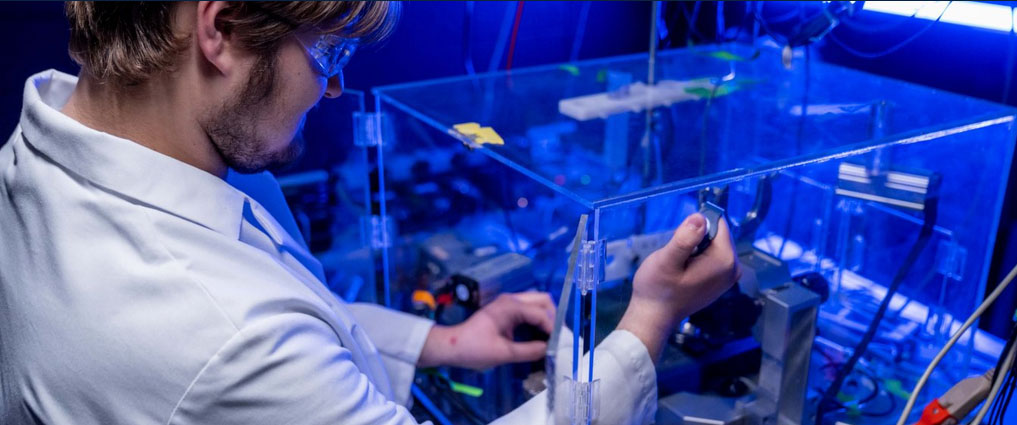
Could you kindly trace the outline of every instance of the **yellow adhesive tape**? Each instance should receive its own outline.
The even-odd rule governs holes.
[[[491,127],[481,127],[479,123],[471,122],[453,125],[453,128],[458,132],[469,138],[474,142],[480,145],[487,144],[500,145],[504,145],[504,141],[500,135]]]

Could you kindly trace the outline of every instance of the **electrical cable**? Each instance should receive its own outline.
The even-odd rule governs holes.
[[[1013,395],[1013,381],[1014,374],[1012,368],[1001,391],[1001,395],[997,400],[994,405],[993,411],[990,418],[989,425],[1002,425],[1005,418],[1005,414]]]
[[[834,380],[824,393],[818,405],[816,420],[816,424],[822,424],[822,419],[826,406],[831,400],[835,400],[845,379],[865,352],[874,337],[894,295],[926,246],[933,233],[938,213],[938,198],[926,199],[923,223],[922,227],[916,240],[910,251],[898,269],[864,336],[854,350],[850,358],[845,362],[845,366],[840,369]]]
[[[831,31],[828,35],[829,39],[851,55],[866,59],[875,59],[892,53],[902,48],[922,35],[930,29],[941,20],[945,13],[952,3],[950,0],[943,9],[937,17],[937,18],[915,33],[896,45],[879,52],[862,52],[847,45],[837,38],[835,32]]]
[[[505,12],[497,40],[489,62],[488,72],[493,72],[497,70],[502,58],[504,55],[510,33],[513,16],[512,10],[510,6],[506,6]],[[486,102],[484,103],[491,104],[495,102]]]
[[[441,425],[451,425],[452,423],[434,404],[420,388],[415,384],[411,384],[411,392],[414,398],[435,421],[436,422]]]
[[[855,402],[857,411],[861,416],[870,417],[884,417],[889,415],[895,411],[897,407],[896,397],[882,389],[878,379],[873,375],[869,373],[857,370],[860,375],[868,380],[873,389],[870,393]],[[885,395],[889,405],[889,407],[883,411],[874,412],[863,409],[873,403],[880,395]],[[818,351],[830,362],[821,366],[821,369],[833,369],[842,365],[842,363],[835,362],[831,356],[821,350]],[[836,400],[832,401],[838,408],[832,411],[848,410],[848,406]]]
[[[787,45],[787,37],[776,33],[769,28],[769,23],[762,17],[761,12],[758,10],[753,13],[753,15],[755,20],[760,23],[761,28],[765,34],[772,38],[776,42],[781,45]],[[797,11],[795,11],[795,15],[798,15]]]
[[[795,9],[790,12],[786,14],[769,20],[770,23],[782,23],[790,20],[796,17],[800,16],[800,9]],[[768,2],[761,2],[761,6],[766,4]],[[762,7],[760,7],[760,12],[759,10],[760,16],[762,13]]]
[[[913,18],[928,5],[928,3],[924,3],[923,5],[915,9],[912,15],[904,17],[896,17],[892,23],[880,26],[870,26],[856,22],[852,20],[843,20],[839,22],[849,29],[856,31],[868,33],[885,32],[901,27],[905,23],[909,22],[909,18]]]
[[[428,378],[432,386],[436,389],[435,393],[448,403],[452,405],[461,413],[465,416],[468,421],[475,425],[482,425],[486,424],[490,421],[486,419],[479,413],[474,410],[458,393],[453,390],[449,382],[443,376],[429,375]]]
[[[884,392],[882,393],[887,395],[886,399],[889,401],[889,406],[886,410],[879,412],[864,411],[860,411],[862,416],[871,417],[884,417],[888,416],[894,412],[897,408],[897,404],[896,397],[888,393]]]
[[[1001,402],[997,402],[997,415],[995,416],[993,424],[1003,425],[1006,416],[1007,410],[1012,400],[1014,392],[1017,387],[1017,374],[1014,373],[1014,369],[1011,368],[1010,373],[1007,378],[1007,381],[1005,389],[1006,393]]]
[[[752,8],[749,2],[741,2],[745,4],[745,13],[740,23],[737,28],[738,28],[737,32],[729,38],[724,36],[718,37],[717,42],[720,43],[730,43],[738,40],[746,29],[749,23],[753,22],[752,17]],[[723,28],[723,31],[720,31],[721,34],[726,33],[727,28]]]
[[[678,3],[677,6],[681,11],[687,23],[688,27],[686,34],[686,45],[691,44],[691,35],[698,37],[700,41],[707,40],[708,38],[698,31],[695,26],[695,22],[697,21],[700,7],[700,1],[695,1],[693,8],[692,15],[690,16],[688,11],[684,7],[684,3]]]
[[[1008,376],[1006,391],[1006,398],[999,405],[999,412],[996,419],[997,424],[1003,425],[1007,415],[1007,411],[1010,407],[1010,403],[1013,399],[1014,393],[1014,389],[1017,388],[1017,374],[1014,373],[1014,369],[1010,369],[1010,376]]]
[[[474,1],[466,1],[464,9],[465,12],[463,26],[463,46],[464,66],[468,75],[475,75],[476,73],[472,55],[472,24],[474,12]]]
[[[994,370],[998,371],[1002,369],[1002,363],[1005,357],[1002,354],[1009,352],[1017,337],[1017,323],[1013,326],[1011,326],[1011,330],[1004,346],[1001,352],[1001,355],[996,364]],[[1001,407],[998,401],[993,407],[993,409],[990,414],[990,424],[998,423],[998,419],[1001,414]],[[1003,389],[1008,388],[1013,375],[1012,371],[1009,375],[1003,376],[995,372],[993,378],[993,383],[998,379],[1004,380],[1004,384]],[[1006,406],[1008,402],[1004,402],[1002,406]],[[1005,397],[998,400],[1004,400]]]
[[[877,379],[873,376],[871,374],[856,370],[859,376],[861,376],[868,380],[873,388],[874,389],[856,402],[861,405],[873,400],[878,396],[881,390]],[[844,363],[833,362],[822,365],[821,370],[831,369],[836,370],[844,365],[842,364]],[[846,408],[846,406],[838,400],[836,403],[839,408]]]
[[[589,1],[584,1],[582,7],[581,7],[575,35],[571,49],[569,59],[570,62],[576,62],[578,59],[588,19],[591,2]]]
[[[897,425],[904,425],[915,405],[917,401],[919,394],[926,384],[935,368],[960,338],[972,325],[995,301],[1017,276],[1017,265],[1015,265],[1001,282],[968,318],[933,359],[911,392],[909,399],[896,424]]]
[[[507,60],[506,65],[506,69],[507,71],[511,70],[513,61],[516,42],[523,9],[525,1],[519,1],[517,4],[510,40]]]
[[[989,394],[975,418],[969,425],[974,425],[981,424],[983,419],[987,414],[993,403],[1002,385],[1003,379],[995,379],[997,377],[1006,376],[1013,365],[1015,355],[1017,355],[1017,345],[1011,346],[1010,350],[1006,355],[1006,360],[1003,365],[1003,369],[997,369],[995,372],[994,377],[995,383],[993,384]]]

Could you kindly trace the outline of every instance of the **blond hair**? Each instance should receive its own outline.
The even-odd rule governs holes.
[[[70,25],[69,54],[74,61],[100,82],[121,86],[128,86],[143,83],[156,73],[174,69],[179,55],[187,46],[188,38],[174,33],[172,19],[175,9],[181,3],[167,2],[74,1],[66,3],[65,13]],[[298,31],[310,30],[322,33],[331,33],[373,41],[380,39],[390,32],[399,13],[399,3],[345,1],[253,2],[233,1],[219,14],[217,25],[220,30],[233,36],[246,48],[260,55],[273,54],[284,38]]]

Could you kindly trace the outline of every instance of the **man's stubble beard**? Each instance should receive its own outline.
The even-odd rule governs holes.
[[[250,77],[242,92],[211,111],[201,123],[202,127],[226,165],[238,172],[246,174],[255,173],[284,166],[296,160],[303,151],[303,138],[298,137],[280,151],[270,151],[272,141],[264,139],[264,135],[258,134],[258,119],[268,120],[274,117],[274,100],[277,84],[277,60],[275,54],[266,54],[257,60],[251,70]]]

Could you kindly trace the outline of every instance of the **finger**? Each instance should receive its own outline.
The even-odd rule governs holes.
[[[526,342],[512,342],[509,346],[509,350],[512,355],[509,361],[516,362],[525,362],[537,360],[546,357],[547,347],[547,343],[543,341],[528,341]]]
[[[705,235],[706,218],[701,214],[695,213],[686,218],[683,222],[677,229],[669,242],[664,248],[668,258],[680,267],[686,263],[694,250],[700,243]]]
[[[536,291],[528,291],[514,294],[517,300],[526,304],[535,305],[545,309],[553,316],[556,307],[548,293]]]
[[[550,334],[553,329],[553,318],[547,309],[541,306],[532,304],[520,303],[516,305],[516,316],[519,321],[536,326],[546,333]]]

